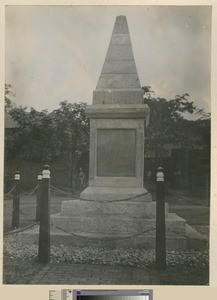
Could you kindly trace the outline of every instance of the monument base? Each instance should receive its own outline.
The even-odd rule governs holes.
[[[85,247],[98,248],[113,249],[118,248],[127,249],[131,248],[143,250],[150,249],[155,249],[155,231],[151,231],[147,234],[136,236],[131,238],[118,236],[115,237],[83,233],[79,234],[71,234],[64,231],[53,225],[51,225],[50,240],[52,246],[61,246],[63,245],[73,247]],[[166,246],[168,251],[182,251],[189,250],[202,251],[208,249],[208,242],[206,238],[201,234],[188,225],[186,225],[186,235],[184,236],[167,232],[166,241]],[[38,245],[39,226],[33,228],[19,233],[20,236],[25,236],[25,240],[27,244],[33,245]]]
[[[156,202],[148,201],[115,201],[107,201],[103,202],[94,200],[84,200],[74,199],[76,200],[63,201],[61,205],[61,212],[57,214],[51,215],[51,226],[66,234],[68,239],[67,244],[78,246],[85,246],[109,248],[114,248],[118,247],[123,248],[150,249],[155,248],[156,220]],[[166,204],[165,214],[166,216],[166,226],[167,250],[179,250],[192,249],[197,250],[206,249],[207,245],[206,239],[187,224],[185,220],[173,213],[168,213],[168,204]]]
[[[122,200],[126,199],[127,200],[131,198],[132,198],[133,201],[146,201],[150,202],[151,200],[151,195],[145,188],[139,187],[129,187],[131,188],[123,187],[117,187],[113,186],[115,187],[89,187],[84,190],[81,194],[81,198],[83,199],[90,200],[103,200],[101,201],[107,200],[111,200],[113,201],[118,200]]]

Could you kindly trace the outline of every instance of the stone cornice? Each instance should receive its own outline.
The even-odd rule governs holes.
[[[128,119],[126,118],[135,119],[133,118],[145,119],[148,117],[150,109],[149,109],[148,105],[144,104],[130,104],[126,105],[120,104],[109,104],[111,105],[105,104],[99,105],[92,105],[88,106],[86,110],[86,114],[88,118],[112,118],[114,119],[119,118],[123,118]]]

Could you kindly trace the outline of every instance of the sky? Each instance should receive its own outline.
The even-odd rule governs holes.
[[[136,64],[140,80],[141,86],[151,86],[157,96],[171,99],[178,94],[188,93],[192,102],[199,108],[203,108],[209,113],[211,109],[210,97],[211,61],[211,7],[206,6],[58,6],[30,6],[6,6],[6,54],[6,83],[11,83],[14,95],[10,98],[18,105],[33,107],[38,110],[46,109],[50,111],[59,107],[59,103],[64,100],[71,102],[85,102],[92,104],[93,91],[96,87],[106,55],[116,16],[121,15],[126,15]]]

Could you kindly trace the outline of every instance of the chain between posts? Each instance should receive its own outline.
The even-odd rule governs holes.
[[[36,221],[40,220],[39,239],[39,249],[38,258],[40,262],[45,263],[49,262],[50,256],[50,213],[49,215],[50,207],[50,175],[49,166],[44,166],[43,173],[38,175],[38,183],[36,187],[29,194],[34,193],[38,188],[37,201],[37,207],[38,211],[36,214]],[[151,227],[146,230],[132,236],[116,237],[111,238],[107,237],[103,238],[97,237],[85,237],[79,234],[66,232],[71,235],[76,237],[83,238],[102,240],[104,239],[109,240],[120,240],[129,239],[140,236],[151,231],[156,230],[156,264],[158,269],[162,269],[166,268],[166,259],[165,216],[164,187],[164,175],[162,171],[162,168],[158,168],[157,179],[157,197],[156,226]],[[16,172],[15,177],[15,185],[7,195],[8,195],[14,191],[14,199],[17,205],[13,205],[13,217],[17,222],[13,221],[13,228],[19,228],[19,213],[25,214],[20,210],[19,206],[19,202],[17,200],[21,194],[17,193],[20,189],[20,176],[19,172]],[[149,194],[149,192],[123,199],[111,200],[96,200],[96,202],[110,202],[125,201],[134,199],[143,195]],[[76,199],[93,202],[93,200],[84,199],[72,194],[68,196],[76,197]],[[62,192],[61,190],[52,186],[52,190]],[[34,223],[31,227],[36,225]]]
[[[4,197],[6,197],[10,195],[14,190],[15,188],[15,184],[8,193],[4,194]]]
[[[111,238],[107,237],[93,237],[93,236],[91,237],[83,236],[75,233],[69,232],[57,226],[54,227],[58,229],[59,229],[64,232],[72,236],[86,239],[103,240],[109,240],[107,241],[112,240],[110,241],[115,240],[120,240],[129,239],[141,236],[146,233],[147,233],[156,229],[156,226],[153,226],[150,228],[137,234],[131,235],[133,236],[116,237]]]
[[[18,170],[15,174],[14,180],[15,182],[14,186],[7,195],[8,195],[13,192],[13,200],[12,219],[12,228],[15,229],[19,228],[20,226],[20,212],[22,215],[26,215],[20,208],[20,196],[24,195],[25,194],[30,194],[28,195],[34,194],[34,193],[38,188],[38,184],[31,192],[21,193],[19,192],[22,191],[20,184],[20,173]]]
[[[36,201],[36,222],[39,222],[40,221],[40,217],[41,203],[41,187],[42,177],[42,173],[39,173],[37,178],[38,180],[37,198]]]
[[[33,190],[26,192],[19,186],[19,190],[18,191],[17,196],[20,197],[26,195],[32,195],[36,192],[38,188],[38,183],[37,185]],[[4,194],[5,199],[6,198],[10,195],[12,194],[12,197],[5,200],[9,200],[13,199],[13,194],[11,193],[15,190],[16,186],[15,184],[10,191],[6,194]],[[19,192],[20,191],[22,191],[22,193]]]
[[[70,197],[77,198],[74,200],[78,200],[90,202],[97,202],[104,203],[109,202],[109,203],[113,202],[130,201],[132,200],[151,193],[148,192],[148,191],[144,193],[132,196],[132,197],[123,198],[123,199],[106,200],[91,200],[82,198],[76,195],[67,193],[60,189],[53,186],[51,186],[51,190],[54,192],[59,193],[61,193]]]

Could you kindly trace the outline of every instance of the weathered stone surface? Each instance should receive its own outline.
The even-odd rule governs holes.
[[[139,88],[141,87],[138,76],[135,74],[101,74],[97,85],[97,89],[122,89],[126,87],[129,89],[134,89]]]
[[[116,19],[112,34],[129,34],[129,32],[126,16],[118,16]]]
[[[61,228],[69,233],[86,233],[98,234],[106,236],[117,236],[121,237],[128,236],[134,237],[132,236],[139,234],[146,233],[151,230],[155,231],[156,225],[155,219],[143,218],[134,218],[125,216],[122,218],[118,215],[119,216],[105,215],[101,215],[98,213],[96,217],[90,216],[90,217],[82,215],[78,216],[72,216],[56,214],[51,216],[51,224],[55,220],[56,226]],[[169,213],[166,222],[166,228],[169,232],[184,235],[185,233],[185,229],[186,221],[174,214],[172,215],[174,226],[170,225],[173,223],[170,220],[171,214]]]
[[[105,62],[98,82],[96,90],[101,89],[127,89],[129,92],[129,89],[141,89],[134,58],[130,37],[126,17],[124,16],[118,16],[115,23],[108,50],[106,56]]]
[[[140,183],[140,188],[143,189],[143,172],[144,160],[143,151],[144,147],[143,143],[144,139],[144,119],[108,119],[108,115],[106,119],[102,118],[98,118],[90,119],[90,145],[89,180],[89,186],[92,186],[92,181],[94,181],[94,185],[97,189],[97,185],[98,179],[100,182],[99,186],[110,187],[114,187],[118,185],[120,187],[127,187],[131,188],[138,187],[138,183]],[[111,186],[112,182],[110,177],[101,177],[97,176],[97,130],[104,129],[115,129],[136,130],[135,167],[135,178],[139,180],[135,181],[131,181],[126,177],[119,177],[119,180],[116,176],[116,184]],[[121,192],[121,194],[128,194],[128,192],[125,193]],[[112,107],[118,111],[120,109]],[[123,109],[121,105],[120,110]],[[106,111],[106,106],[105,108],[104,114]],[[114,159],[115,162],[115,156]]]
[[[136,129],[99,129],[97,132],[97,176],[110,177],[135,177],[135,158],[136,136]]]
[[[124,89],[125,90],[119,89],[120,90],[111,89],[107,89],[99,90],[100,89],[93,91],[93,104],[124,104],[134,104],[134,105],[143,103],[143,91],[140,89],[132,89],[128,90]]]
[[[102,74],[137,74],[137,70],[134,61],[105,61],[104,66],[103,64]]]
[[[119,236],[94,234],[86,233],[70,234],[60,229],[55,225],[51,225],[51,244],[55,246],[65,245],[69,246],[94,247],[98,248],[100,247],[110,249],[119,247],[120,248],[151,249],[155,249],[155,231],[150,231],[146,233],[127,238]],[[207,250],[209,246],[206,238],[188,225],[186,225],[186,232],[185,236],[172,233],[169,231],[167,231],[167,250],[177,250],[179,251],[188,249],[192,249],[196,251]],[[25,236],[25,240],[26,244],[34,245],[32,244],[38,245],[39,227],[34,228],[18,233],[22,236]]]
[[[105,177],[101,177],[102,181],[104,180],[104,187],[97,186],[95,187],[90,186],[84,190],[81,194],[82,199],[93,200],[111,200],[111,201],[124,199],[132,197],[136,198],[133,200],[135,201],[151,201],[151,196],[150,194],[146,194],[147,192],[148,191],[144,188],[138,187],[125,187],[127,186],[119,187],[109,187],[109,178]],[[97,183],[97,178],[95,178],[95,179]]]
[[[112,34],[111,40],[110,41],[110,45],[131,45],[131,41],[130,36],[129,34]]]
[[[119,120],[117,119],[130,119],[126,121],[128,124],[132,123],[131,120],[135,119],[134,122],[138,126],[140,125],[139,121],[144,119],[145,118],[149,115],[149,109],[147,105],[141,104],[134,105],[130,104],[125,104],[121,105],[119,103],[115,104],[111,104],[95,105],[88,106],[86,110],[86,115],[91,119],[105,119],[104,123],[106,127],[103,128],[107,128],[106,124],[108,123],[108,119],[116,119],[112,121],[112,126],[109,127],[111,128],[115,128],[113,124],[117,124]],[[130,125],[128,125],[125,129],[131,129]]]
[[[144,218],[151,219],[155,218],[156,214],[156,202],[146,202],[140,201],[140,202],[132,200],[132,201],[105,202],[97,201],[84,201],[74,199],[76,200],[63,201],[61,207],[61,215],[69,216],[71,217],[75,216],[96,217],[96,212],[98,217],[107,216],[123,218],[130,218],[137,219]],[[168,214],[168,203],[165,207],[165,211],[166,217]]]
[[[123,44],[124,45],[110,45],[108,49],[107,55],[106,56],[106,60],[107,62],[112,61],[134,61],[134,57],[133,52],[131,45],[127,45]]]
[[[143,184],[143,178],[141,177],[110,177],[106,179],[107,186],[110,186],[114,188],[117,187],[128,187],[132,186],[136,188],[140,188]],[[104,187],[105,185],[105,178],[103,177],[98,177],[98,176],[89,182],[89,186],[92,187]]]

